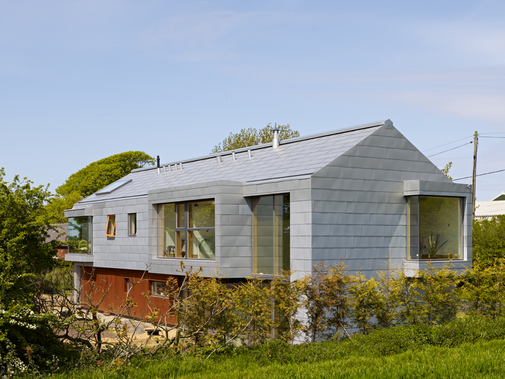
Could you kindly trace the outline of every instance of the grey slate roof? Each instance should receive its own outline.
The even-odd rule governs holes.
[[[280,180],[310,175],[314,173],[347,151],[390,120],[344,129],[283,141],[277,149],[273,149],[271,143],[235,150],[235,161],[231,151],[201,157],[184,161],[161,165],[160,174],[155,166],[136,170],[120,180],[131,179],[131,182],[110,193],[102,195],[93,194],[77,204],[147,195],[149,190],[201,183],[218,180],[225,180],[245,182],[252,182],[268,180]],[[217,163],[220,156],[221,163]],[[249,159],[249,150],[252,155]]]

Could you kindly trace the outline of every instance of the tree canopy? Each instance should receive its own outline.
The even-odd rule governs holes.
[[[498,215],[489,219],[475,220],[473,224],[472,239],[472,255],[474,261],[487,266],[492,265],[495,259],[501,259],[505,258],[505,215]]]
[[[55,241],[47,242],[48,232],[52,227],[45,214],[45,203],[51,195],[47,187],[40,186],[32,187],[33,183],[25,178],[21,180],[16,175],[11,183],[4,181],[4,170],[3,167],[0,171],[0,308],[14,301],[18,304],[29,303],[33,292],[30,279],[35,274],[54,266],[56,252]]]
[[[284,140],[299,137],[300,133],[295,130],[291,130],[290,124],[282,125],[275,124],[273,127],[270,123],[260,130],[253,128],[242,129],[239,133],[230,133],[230,135],[212,149],[212,153],[216,153],[243,148],[245,147],[268,143],[273,141],[273,135],[272,131],[276,126],[279,130],[279,136],[280,140]]]
[[[64,184],[58,187],[55,191],[61,196],[68,196],[74,192],[83,197],[88,196],[130,173],[132,170],[143,167],[148,164],[153,165],[155,162],[154,158],[143,152],[139,151],[129,151],[121,153],[99,160],[88,165],[84,168],[71,175]]]

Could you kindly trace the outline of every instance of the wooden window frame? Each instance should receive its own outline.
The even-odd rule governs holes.
[[[108,237],[115,237],[116,225],[116,215],[108,215],[107,218],[106,228],[105,235]],[[110,232],[109,227],[109,222],[112,217],[114,221],[112,233],[108,233]]]

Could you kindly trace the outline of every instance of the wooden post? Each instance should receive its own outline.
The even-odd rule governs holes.
[[[474,136],[474,147],[473,164],[472,185],[472,220],[476,219],[475,218],[476,202],[476,196],[475,198],[476,191],[476,175],[477,159],[478,137],[478,133],[479,132],[475,131]]]

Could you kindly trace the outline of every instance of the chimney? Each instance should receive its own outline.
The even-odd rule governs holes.
[[[273,147],[274,149],[279,147],[279,129],[276,127],[272,130],[273,134]]]

